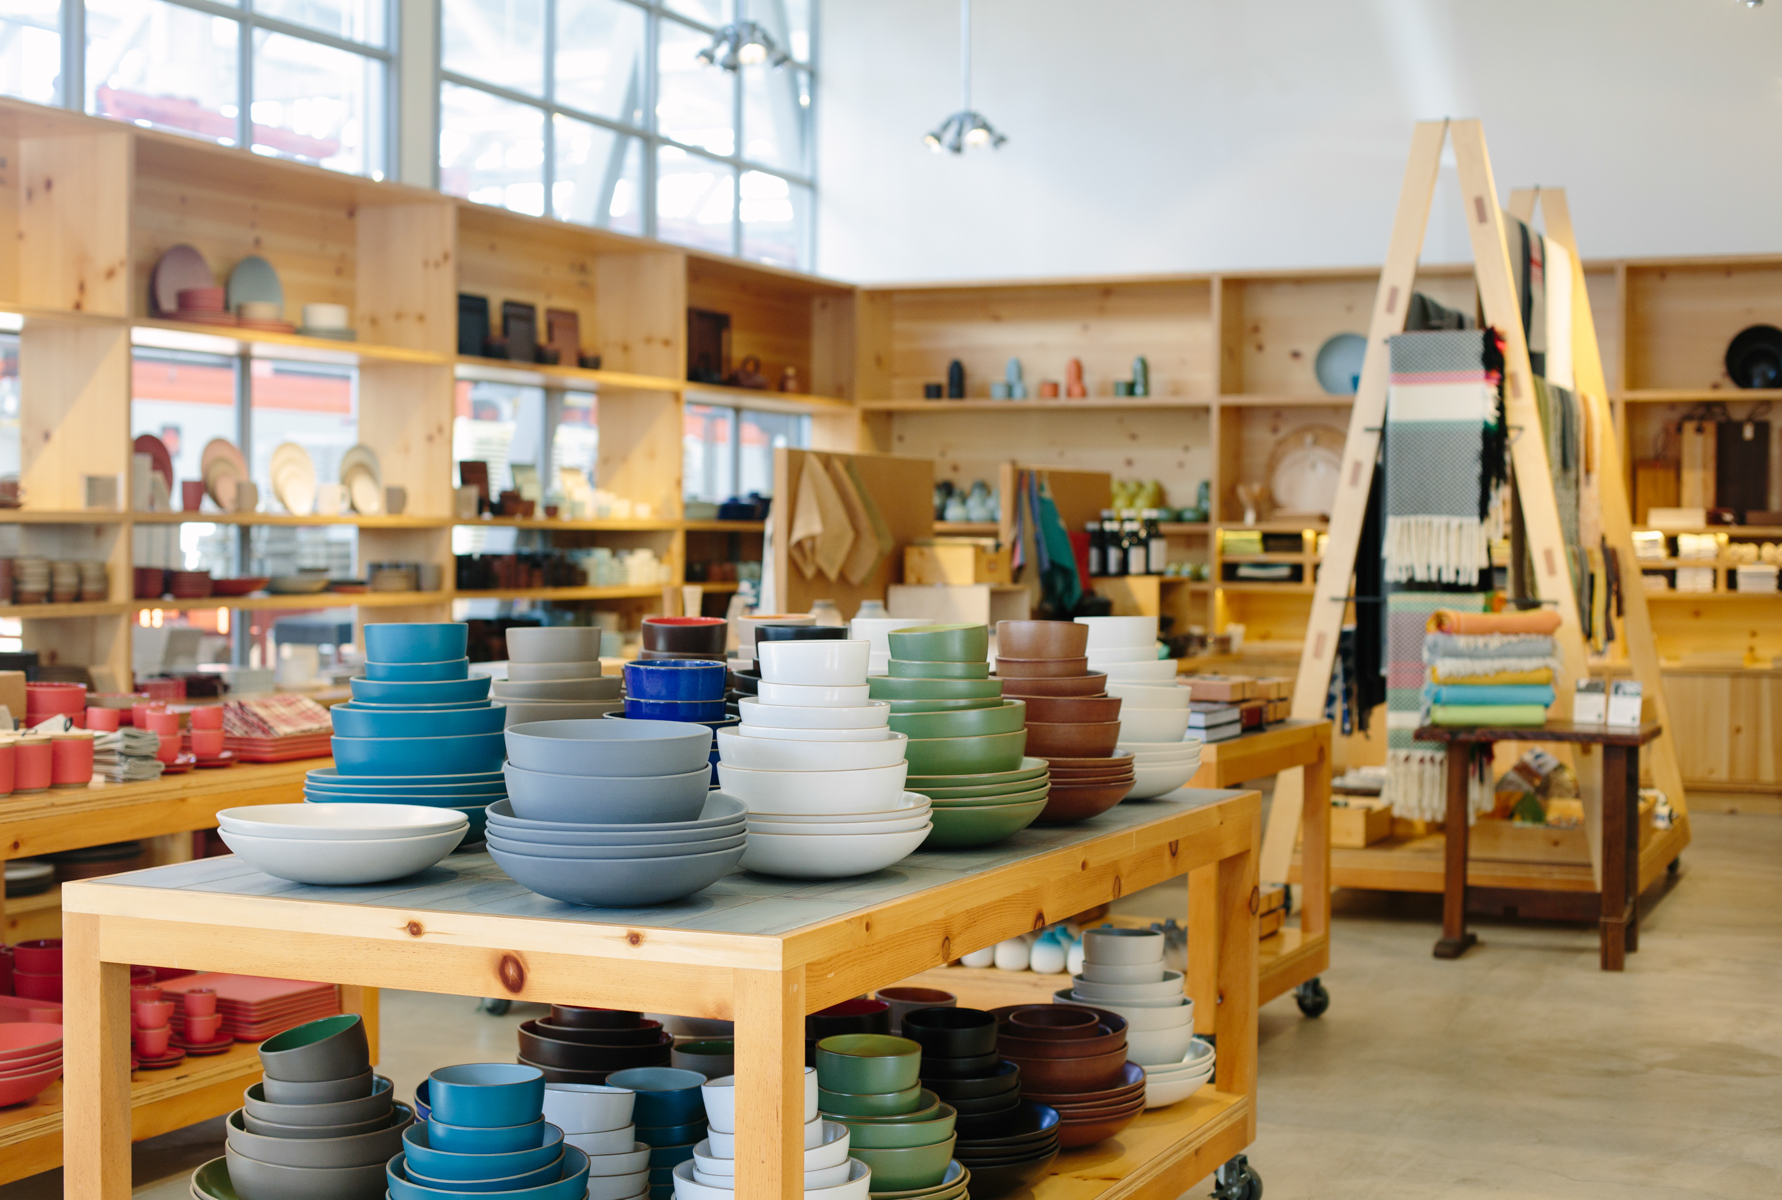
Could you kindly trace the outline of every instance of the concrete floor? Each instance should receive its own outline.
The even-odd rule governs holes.
[[[1307,1021],[1287,997],[1264,1008],[1261,1023],[1261,1122],[1251,1157],[1271,1197],[1372,1200],[1487,1197],[1580,1200],[1749,1198],[1782,1196],[1782,820],[1766,811],[1708,812],[1698,803],[1683,871],[1660,902],[1649,902],[1640,951],[1620,976],[1599,972],[1594,927],[1479,921],[1480,946],[1457,962],[1436,961],[1429,953],[1440,923],[1438,898],[1359,893],[1338,894],[1328,1015]],[[383,1067],[403,1096],[437,1064],[511,1058],[514,1025],[531,1011],[492,1019],[461,998],[385,993]],[[218,1121],[136,1146],[137,1197],[180,1200],[189,1195],[186,1172],[222,1149]],[[62,1192],[59,1171],[0,1189],[0,1200],[48,1200]],[[1184,1193],[1204,1197],[1211,1186],[1203,1180]]]

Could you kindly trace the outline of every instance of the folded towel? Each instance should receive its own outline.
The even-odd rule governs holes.
[[[1543,635],[1472,635],[1427,633],[1423,642],[1424,661],[1446,658],[1478,658],[1553,657],[1555,653],[1554,639]]]
[[[1431,682],[1437,685],[1497,686],[1549,685],[1554,681],[1555,672],[1549,665],[1533,670],[1504,670],[1480,669],[1477,663],[1462,660],[1458,665],[1463,669],[1450,672],[1439,667],[1431,672]],[[1449,665],[1456,665],[1452,659]]]
[[[1545,723],[1547,714],[1545,706],[1533,704],[1521,705],[1452,705],[1438,704],[1432,706],[1429,719],[1431,724],[1439,726],[1466,726],[1509,727],[1540,726]]]
[[[1424,691],[1425,699],[1436,705],[1513,705],[1535,704],[1543,707],[1550,706],[1555,700],[1555,690],[1549,685],[1427,685]]]
[[[1482,613],[1442,609],[1432,614],[1428,627],[1430,632],[1474,635],[1481,634],[1552,634],[1560,626],[1560,618],[1557,612],[1545,609],[1519,612]]]
[[[1438,658],[1429,663],[1435,682],[1444,683],[1456,682],[1474,684],[1482,681],[1471,676],[1510,672],[1554,671],[1560,666],[1552,656],[1519,658]],[[1550,678],[1541,682],[1552,682]]]

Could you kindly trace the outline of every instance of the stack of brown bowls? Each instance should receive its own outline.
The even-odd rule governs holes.
[[[520,1063],[541,1069],[548,1083],[604,1084],[609,1073],[641,1067],[668,1067],[674,1039],[656,1020],[645,1020],[639,1012],[552,1005],[550,1017],[523,1022],[518,1029]]]
[[[695,616],[651,616],[644,619],[641,630],[642,646],[639,656],[641,660],[664,659],[694,659],[724,661],[728,625],[724,619]]]
[[[1135,780],[1132,754],[1116,754],[1120,733],[1121,698],[1106,696],[1106,674],[1088,670],[1087,646],[1089,627],[1072,622],[1027,620],[998,622],[996,675],[1002,682],[1004,696],[1026,700],[1027,754],[1047,760],[1053,787],[1037,824],[1069,823],[1093,817],[1115,806],[1132,790]]]
[[[1089,1145],[1115,1135],[1141,1113],[1146,1105],[1144,1068],[1127,1061],[1127,1021],[1116,1013],[1084,1006],[1054,1004],[1009,1006],[991,1011],[999,1020],[998,1054],[1019,1066],[1023,1099],[1056,1109],[1060,1116],[1059,1141],[1064,1149]]]

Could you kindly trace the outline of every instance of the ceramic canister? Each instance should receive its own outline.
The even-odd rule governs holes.
[[[51,786],[53,772],[52,767],[53,759],[50,738],[32,736],[18,739],[14,744],[15,758],[15,791],[26,792],[43,791]]]
[[[114,732],[120,728],[121,718],[121,710],[90,705],[87,711],[87,728],[97,732]]]
[[[17,739],[10,736],[0,738],[0,796],[9,795],[15,788],[16,754],[15,746]]]
[[[52,764],[52,787],[83,787],[92,781],[94,770],[94,739],[90,736],[59,735],[51,737]]]
[[[146,729],[159,735],[159,746],[156,757],[163,763],[173,763],[180,753],[179,723],[177,714],[165,709],[156,709],[145,713]]]

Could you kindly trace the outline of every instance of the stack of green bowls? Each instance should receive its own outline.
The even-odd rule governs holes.
[[[871,1195],[897,1193],[926,1200],[951,1200],[964,1194],[964,1171],[953,1159],[957,1112],[919,1084],[922,1047],[914,1041],[882,1034],[848,1034],[821,1039],[815,1047],[815,1065],[819,1089],[819,1108],[826,1119],[847,1125],[850,1131],[850,1156],[871,1167]]]
[[[1045,761],[1024,757],[1026,701],[1003,698],[1001,681],[990,678],[988,658],[989,629],[981,624],[919,626],[889,633],[888,675],[868,677],[871,697],[891,703],[890,728],[907,735],[908,790],[928,795],[933,803],[928,847],[979,847],[1005,839],[1032,823],[1044,809],[1050,789]]]

